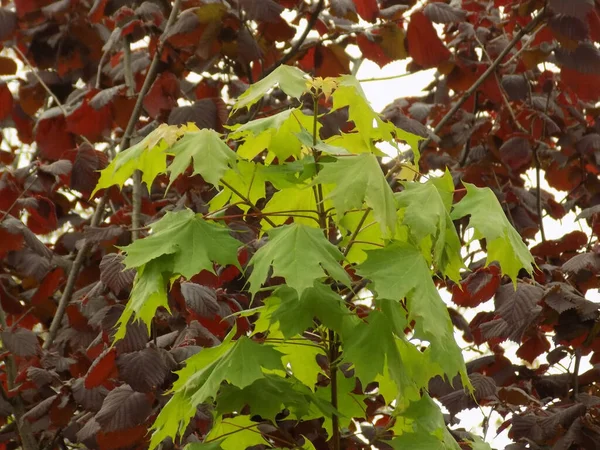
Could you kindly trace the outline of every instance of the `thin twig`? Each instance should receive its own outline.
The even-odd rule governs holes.
[[[543,214],[541,192],[541,165],[538,152],[541,145],[546,136],[546,119],[543,117],[541,138],[537,144],[533,149],[533,158],[535,166],[536,180],[536,207],[538,216],[541,238],[542,242],[546,242],[546,238],[543,221]],[[552,92],[552,89],[550,89],[547,96],[544,113],[544,116],[547,116],[550,101]]]
[[[582,354],[581,355],[581,350],[582,349],[578,348],[575,351],[575,363],[573,371],[573,398],[576,398],[579,393],[579,371]]]
[[[12,48],[15,52],[19,54],[25,64],[37,80],[51,97],[54,101],[62,113],[65,118],[68,116],[68,112],[64,106],[57,97],[43,80],[36,69],[32,65],[28,59],[22,51],[15,45]],[[80,135],[81,139],[86,143],[93,147],[92,143],[84,136]]]
[[[52,345],[63,318],[66,308],[72,297],[76,281],[84,261],[93,244],[87,240],[78,253],[76,257],[68,277],[66,285],[58,305],[57,311],[51,324],[47,338],[43,345],[43,349],[47,349]],[[162,47],[162,43],[157,50],[137,100],[122,141],[120,151],[126,149],[129,145],[133,131],[141,113],[143,98],[147,93],[156,75]],[[107,200],[107,196],[108,190],[99,201],[91,221],[90,226],[94,227],[99,225],[102,220],[104,210]],[[175,21],[177,15],[181,4],[181,0],[175,0],[173,7],[166,26],[161,37],[161,43],[163,37],[166,36]]]
[[[446,124],[451,120],[454,115],[462,106],[467,100],[495,70],[504,58],[522,38],[525,35],[537,26],[545,16],[545,11],[542,11],[530,22],[518,32],[498,56],[481,76],[472,84],[470,88],[465,91],[461,97],[435,127],[433,133],[437,135]],[[421,142],[421,148],[425,148],[431,141],[430,137]]]
[[[139,229],[141,226],[141,196],[142,192],[141,185],[141,173],[139,170],[135,170],[133,174],[132,205],[132,212],[131,219],[132,227],[131,234],[133,242],[139,238]],[[123,38],[123,53],[124,75],[128,95],[131,96],[135,95],[135,87],[133,75],[132,62],[131,57],[130,36],[128,35]]]
[[[305,41],[309,33],[313,29],[324,6],[325,2],[324,0],[319,0],[319,1],[315,10],[308,21],[307,25],[299,39],[295,42],[287,53],[280,59],[275,63],[266,71],[264,73],[261,78],[265,77],[275,70],[278,67],[286,63],[295,56],[298,51]]]
[[[255,211],[260,214],[267,223],[274,228],[278,226],[270,219],[266,216],[264,216],[261,210],[247,197],[232,186],[227,182],[221,179],[221,183],[230,190],[241,199],[242,199],[245,204]]]
[[[344,257],[347,257],[352,247],[356,242],[357,244],[356,238],[360,232],[365,221],[369,214],[372,208],[368,207],[365,211],[358,224],[356,228],[351,236],[348,244],[345,249],[343,253]]]
[[[382,81],[393,80],[417,74],[414,72],[407,72],[405,73],[382,77],[376,77],[364,79],[359,79],[358,81],[362,83],[365,82],[373,82]]]

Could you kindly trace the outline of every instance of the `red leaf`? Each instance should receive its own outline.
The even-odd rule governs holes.
[[[3,120],[9,116],[13,108],[13,97],[6,83],[4,82],[0,82],[0,120]]]
[[[386,55],[382,48],[375,40],[375,36],[368,35],[364,33],[360,33],[357,37],[357,44],[360,50],[364,57],[376,63],[379,67],[383,67],[393,61],[393,60]]]
[[[584,74],[572,69],[566,67],[562,67],[561,72],[561,78],[564,85],[569,87],[580,99],[594,102],[600,100],[600,74]]]
[[[379,8],[377,0],[353,0],[356,8],[356,11],[360,17],[369,22],[375,22],[375,21],[379,15]]]
[[[61,268],[57,268],[48,273],[31,299],[31,305],[34,309],[35,315],[43,321],[53,318],[57,308],[56,303],[52,297],[64,280],[64,270]]]
[[[82,135],[94,142],[101,140],[104,133],[110,130],[112,123],[111,105],[106,105],[99,109],[95,109],[90,106],[89,102],[99,91],[94,89],[86,94],[81,104],[66,117],[67,130],[77,135]]]
[[[501,278],[498,266],[489,266],[489,267],[477,270],[471,274],[461,282],[460,286],[454,285],[452,292],[452,301],[456,304],[460,306],[474,307],[492,298],[499,286]]]
[[[411,19],[408,26],[407,33],[408,47],[409,53],[415,63],[424,68],[429,68],[436,67],[450,58],[451,54],[439,37],[431,22],[420,10],[411,15]]]
[[[26,208],[29,213],[29,216],[27,220],[27,226],[33,233],[42,235],[50,233],[58,228],[58,223],[55,204],[46,197],[35,196],[36,202],[36,206]]]
[[[336,45],[327,46],[317,45],[310,48],[299,62],[300,67],[307,71],[314,70],[315,75],[321,77],[335,77],[349,73],[349,66],[350,60],[343,47]]]
[[[555,258],[566,252],[575,252],[585,246],[588,241],[587,235],[581,231],[577,230],[567,234],[556,240],[549,240],[541,243],[535,246],[531,249],[531,253],[535,256],[539,256],[545,258]]]
[[[15,125],[17,131],[18,137],[21,142],[25,144],[29,144],[33,143],[34,139],[33,132],[34,126],[34,122],[32,118],[25,113],[20,105],[15,103],[12,110],[11,117]]]
[[[16,355],[24,357],[33,356],[39,353],[40,348],[37,336],[34,332],[22,328],[18,328],[15,330],[8,330],[1,333],[4,349]]]
[[[532,158],[532,152],[530,143],[527,138],[520,136],[514,136],[503,143],[499,150],[501,161],[514,171],[518,171],[527,167],[530,165]]]
[[[131,448],[138,448],[138,445],[146,441],[149,435],[145,425],[139,425],[139,426],[118,431],[112,432],[99,431],[96,435],[96,440],[100,449],[101,450],[111,450]]]
[[[157,118],[166,112],[167,113],[177,106],[177,99],[180,94],[180,85],[179,80],[172,72],[162,72],[157,78],[152,85],[148,93],[144,98],[143,103],[145,109],[152,118]]]
[[[551,346],[549,342],[543,334],[539,333],[532,337],[526,338],[525,342],[520,346],[516,353],[516,355],[532,364],[534,360],[543,353],[549,351]]]
[[[99,23],[104,15],[104,11],[108,0],[95,0],[88,14],[88,17],[91,23]]]
[[[89,196],[97,183],[99,176],[98,171],[102,170],[109,164],[105,154],[92,148],[88,144],[83,144],[76,149],[66,152],[65,157],[73,163],[70,179],[70,187],[80,192],[85,196]]]
[[[122,354],[117,359],[117,365],[121,379],[128,383],[133,389],[139,392],[152,392],[161,386],[170,371],[158,350],[155,348],[148,347],[139,351]]]
[[[74,136],[68,132],[66,120],[58,108],[52,108],[42,114],[37,124],[35,135],[35,140],[42,157],[49,160],[58,160],[64,152],[75,147]]]
[[[108,433],[123,430],[143,424],[152,410],[152,403],[148,395],[146,394],[133,391],[129,385],[125,384],[120,386],[109,392],[104,401],[102,407],[95,417],[97,422],[101,425],[103,432]]]
[[[94,361],[85,376],[85,388],[90,389],[102,385],[111,375],[116,369],[115,359],[116,360],[116,348],[108,348]]]
[[[11,233],[5,229],[0,225],[0,259],[2,259],[11,251],[21,250],[24,241],[22,233],[16,234]]]

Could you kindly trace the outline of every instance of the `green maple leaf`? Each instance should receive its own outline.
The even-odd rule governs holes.
[[[335,161],[330,163],[324,163],[322,168],[314,183],[336,184],[329,195],[337,211],[340,220],[345,212],[354,209],[362,209],[364,202],[373,209],[375,219],[380,223],[381,230],[384,235],[393,235],[396,227],[396,201],[375,156],[369,153],[339,158]]]
[[[432,360],[440,365],[444,372],[453,377],[456,373],[460,374],[465,386],[470,386],[467,375],[462,354],[453,337],[453,326],[445,304],[441,298],[432,280],[430,268],[420,250],[410,244],[401,242],[394,242],[386,248],[368,251],[366,261],[357,267],[357,271],[360,275],[373,281],[379,298],[399,301],[406,297],[409,316],[408,320],[415,320],[415,337],[429,341]]]
[[[337,377],[338,406],[335,414],[339,416],[340,427],[345,428],[349,427],[353,418],[361,419],[366,417],[366,407],[364,400],[368,396],[352,393],[356,386],[356,377],[351,377],[347,378],[341,375]],[[316,394],[323,402],[331,402],[331,385],[324,387],[319,387]],[[333,414],[328,414],[324,419],[323,427],[331,436],[332,426],[332,418]]]
[[[152,320],[158,308],[163,307],[169,310],[166,286],[168,279],[162,272],[172,264],[171,257],[166,257],[158,258],[139,267],[134,282],[130,297],[116,325],[118,328],[114,338],[115,342],[125,337],[127,325],[132,317],[145,323],[150,331]]]
[[[222,179],[228,186],[224,187],[221,192],[212,199],[209,204],[211,212],[224,207],[229,202],[238,204],[237,206],[245,212],[249,212],[250,206],[238,194],[242,195],[255,205],[258,200],[265,197],[265,177],[263,173],[264,166],[250,161],[239,160],[235,168],[227,171]],[[231,186],[235,191],[231,190]]]
[[[193,402],[192,395],[202,387],[214,370],[220,359],[229,352],[234,344],[232,339],[236,332],[236,327],[234,327],[219,346],[204,349],[186,360],[184,368],[176,372],[178,378],[173,384],[171,391],[175,393],[161,410],[150,429],[154,430],[149,447],[154,450],[165,438],[183,435],[192,417],[196,414],[198,403]],[[212,395],[216,394],[216,390]]]
[[[380,391],[388,401],[397,400],[406,403],[419,397],[420,389],[426,386],[431,376],[437,375],[436,370],[437,366],[432,363],[413,346],[405,341],[403,328],[402,324],[395,323],[394,316],[389,316],[384,312],[373,310],[369,315],[366,322],[360,322],[352,329],[347,330],[342,336],[344,347],[344,361],[352,363],[356,374],[364,384],[374,381],[380,382]],[[394,329],[401,328],[401,336],[394,336]],[[401,321],[406,323],[406,318]]]
[[[444,418],[439,408],[427,394],[424,394],[419,401],[412,402],[407,409],[402,412],[393,429],[399,436],[388,442],[396,449],[414,448],[421,449],[460,450],[460,447],[448,430],[445,424]]]
[[[142,171],[142,180],[147,186],[149,190],[157,175],[166,171],[166,149],[173,144],[183,131],[176,126],[163,124],[139,142],[131,147],[117,154],[108,166],[100,172],[100,177],[91,197],[99,190],[115,185],[122,186],[133,174],[137,170]]]
[[[296,336],[288,341],[274,343],[274,348],[283,353],[282,362],[287,367],[288,365],[293,376],[299,381],[312,390],[315,390],[315,384],[318,379],[318,375],[322,370],[317,361],[317,355],[325,356],[324,350],[308,340],[301,342],[300,336]]]
[[[230,127],[234,131],[228,136],[232,139],[243,139],[244,143],[239,146],[237,153],[239,157],[251,160],[264,150],[268,148],[269,154],[264,163],[271,163],[276,156],[282,162],[292,156],[296,158],[300,157],[303,144],[298,135],[308,127],[312,129],[314,118],[303,113],[300,108],[283,111],[265,118],[256,119],[241,125]]]
[[[349,276],[339,263],[343,258],[342,253],[326,239],[321,230],[298,224],[292,224],[273,229],[268,231],[269,241],[255,253],[249,263],[254,268],[249,278],[250,290],[254,295],[266,279],[272,265],[273,275],[285,278],[287,285],[297,291],[301,297],[303,291],[313,286],[315,280],[325,277],[327,274],[336,280],[346,284],[350,283]]]
[[[238,450],[257,445],[269,445],[268,442],[256,428],[260,424],[257,422],[253,422],[248,415],[240,415],[230,418],[225,418],[219,417],[216,421],[205,439],[207,442],[219,441],[221,450]]]
[[[294,335],[300,334],[308,328],[314,327],[314,321],[315,317],[328,328],[340,333],[349,319],[349,312],[343,303],[342,298],[323,283],[315,282],[313,287],[307,288],[300,298],[295,290],[285,286],[277,289],[273,295],[280,299],[279,307],[270,315],[271,322],[279,322],[284,337],[289,338]]]
[[[162,219],[151,225],[152,234],[129,245],[120,249],[128,254],[123,262],[127,268],[139,267],[164,255],[172,255],[172,265],[169,269],[173,275],[179,274],[189,279],[203,270],[207,270],[214,273],[213,263],[224,265],[238,265],[237,258],[237,251],[241,243],[230,236],[228,228],[206,221],[189,209],[176,212],[167,212]]]
[[[372,109],[360,84],[354,76],[347,75],[340,78],[337,89],[333,93],[333,111],[348,106],[349,121],[354,122],[359,133],[354,132],[355,136],[343,138],[344,144],[339,141],[339,145],[352,152],[371,151],[373,147],[373,141],[384,140],[396,147],[396,139],[404,140],[410,145],[415,155],[415,160],[418,164],[419,153],[418,142],[424,138],[403,130],[388,122],[383,121],[378,113]],[[358,140],[362,139],[363,145],[348,140],[351,139]],[[336,145],[331,139],[328,143]]]
[[[348,246],[350,237],[354,236],[355,242],[352,245],[346,257],[349,263],[362,263],[367,257],[365,250],[374,249],[379,245],[383,245],[384,241],[380,227],[374,217],[372,209],[363,220],[365,211],[350,211],[346,213],[338,223],[341,231],[346,235],[340,244],[344,247]],[[354,235],[355,231],[362,221],[362,224],[358,234]]]
[[[464,266],[460,254],[461,244],[449,213],[452,202],[453,183],[450,175],[447,171],[444,176],[438,179],[433,179],[425,183],[404,183],[405,189],[395,195],[398,205],[405,208],[403,216],[403,224],[407,225],[411,234],[418,244],[422,244],[423,238],[430,237],[433,245],[434,262],[443,274],[455,281],[460,281],[460,271]]]
[[[306,92],[308,91],[307,76],[303,71],[293,66],[281,65],[266,77],[250,86],[243,94],[239,96],[233,108],[234,112],[241,108],[252,106],[270,90],[276,86],[279,86],[281,90],[291,97],[298,99]]]
[[[519,234],[511,225],[503,211],[494,193],[488,188],[480,188],[468,183],[463,183],[466,188],[467,194],[453,209],[451,216],[455,221],[470,214],[469,225],[475,229],[475,238],[485,238],[487,242],[487,263],[498,261],[502,269],[512,280],[516,288],[518,271],[524,269],[531,274],[533,269],[534,260]]]
[[[226,414],[242,410],[245,406],[249,406],[251,415],[259,415],[265,419],[269,419],[275,422],[275,416],[285,409],[289,410],[296,418],[300,419],[309,414],[312,405],[316,399],[313,392],[306,386],[293,378],[285,378],[274,375],[266,375],[265,378],[257,380],[251,385],[242,389],[229,385],[223,386],[219,392],[216,410],[218,414]]]
[[[170,184],[172,184],[178,176],[185,172],[191,161],[193,160],[194,175],[199,174],[208,182],[214,186],[218,187],[220,180],[228,169],[234,165],[236,160],[236,154],[223,141],[218,133],[213,130],[206,129],[202,129],[196,132],[188,132],[168,150],[168,154],[173,154],[174,158],[168,169],[170,173]]]
[[[154,449],[165,437],[182,434],[191,418],[195,413],[197,406],[210,398],[217,398],[217,394],[224,381],[242,389],[253,384],[257,380],[265,377],[265,370],[274,370],[285,371],[281,359],[283,354],[276,350],[270,345],[257,343],[244,336],[234,342],[230,341],[236,332],[235,327],[219,346],[205,349],[187,360],[184,368],[177,372],[178,380],[174,382],[172,390],[174,395],[160,413],[152,427],[155,431],[153,435],[150,447]]]
[[[307,185],[300,185],[296,187],[288,187],[282,190],[275,192],[267,204],[261,211],[266,214],[271,213],[279,213],[269,217],[274,224],[280,225],[286,222],[289,217],[294,217],[294,223],[303,224],[312,227],[319,227],[318,218],[318,212],[316,200],[313,190]],[[262,226],[263,230],[268,230],[271,226],[263,220]],[[303,217],[293,216],[300,213]],[[289,211],[289,215],[284,214]]]

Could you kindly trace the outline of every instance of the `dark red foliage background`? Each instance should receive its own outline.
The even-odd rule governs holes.
[[[522,273],[516,292],[494,264],[486,267],[476,251],[468,261],[470,270],[459,285],[441,281],[452,294],[451,318],[463,337],[481,355],[467,363],[476,398],[438,378],[431,382],[430,393],[446,407],[453,435],[465,449],[471,436],[454,424],[454,414],[479,405],[491,407],[503,420],[502,427],[514,442],[509,448],[597,448],[600,441],[600,306],[585,295],[599,288],[600,262],[600,4],[588,0],[419,2],[412,0],[234,0],[230,1],[186,0],[160,54],[159,73],[143,103],[143,113],[136,127],[136,140],[161,123],[195,122],[198,126],[223,131],[230,100],[281,62],[297,65],[316,76],[336,76],[352,70],[351,45],[357,45],[363,57],[381,66],[409,57],[408,72],[437,68],[437,74],[423,96],[393,100],[382,116],[405,129],[429,138],[423,146],[419,171],[449,170],[458,188],[462,181],[493,189],[512,224],[530,246],[537,265],[533,279]],[[188,282],[177,282],[170,294],[171,315],[160,310],[150,331],[141,324],[129,324],[126,338],[111,348],[113,328],[127,300],[135,273],[123,271],[117,247],[130,243],[131,189],[109,191],[109,207],[101,227],[89,227],[90,214],[98,199],[88,199],[101,169],[106,167],[122,137],[134,107],[136,96],[127,92],[124,41],[132,42],[131,69],[135,93],[142,87],[172,5],[171,1],[77,0],[3,0],[0,15],[0,77],[0,120],[4,135],[0,157],[0,302],[5,318],[2,329],[3,359],[14,361],[15,372],[1,367],[0,448],[18,448],[20,438],[10,417],[20,404],[40,448],[65,448],[65,441],[94,449],[147,448],[147,429],[166,400],[165,396],[184,360],[204,348],[217,345],[234,323],[231,314],[249,306],[242,274],[234,267],[218,267],[218,274],[201,273]],[[165,199],[166,180],[160,178],[143,197],[143,225],[156,220],[177,203],[201,212],[214,193],[199,176],[178,179]],[[93,243],[56,337],[49,349],[42,349],[72,262],[84,240]],[[321,449],[327,437],[318,420],[296,425],[281,421],[277,433],[301,443],[306,435]],[[541,218],[558,220],[574,212],[590,232],[574,231],[550,241],[540,231]],[[210,412],[200,407],[180,443],[164,442],[162,448],[178,448],[202,438],[211,426]],[[487,78],[480,79],[514,36],[541,13],[540,25],[514,45]],[[281,93],[266,97],[256,117],[282,110],[289,102]],[[316,32],[298,46],[292,47],[300,19],[307,19]],[[375,433],[371,443],[344,438],[344,449],[385,448]],[[323,135],[349,127],[342,112],[324,122]],[[256,239],[256,222],[231,223],[249,243]],[[544,192],[527,174],[532,170],[561,195]],[[369,404],[362,420],[373,421],[380,403]],[[439,123],[459,100],[463,105],[440,127]],[[252,326],[244,317],[237,320],[240,333]],[[250,117],[240,112],[232,121],[243,122]],[[508,347],[516,348],[516,358],[508,359]],[[374,423],[382,431],[390,419]],[[455,226],[464,234],[466,221]],[[240,254],[243,265],[249,254]]]

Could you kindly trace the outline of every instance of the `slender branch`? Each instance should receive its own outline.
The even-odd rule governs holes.
[[[243,202],[247,205],[252,209],[261,215],[268,224],[274,228],[278,226],[269,218],[270,217],[265,216],[262,212],[250,199],[240,192],[227,182],[221,179],[222,184],[229,189],[236,195],[243,200]]]
[[[451,120],[454,115],[462,106],[467,100],[495,70],[505,57],[523,37],[538,25],[546,15],[544,9],[530,22],[518,32],[481,76],[465,91],[461,97],[441,120],[434,129],[433,134],[438,134],[443,127]],[[429,137],[421,143],[421,148],[427,147],[432,139]]]
[[[27,57],[21,50],[20,48],[15,45],[12,48],[21,58],[27,67],[31,72],[44,89],[53,100],[56,105],[65,118],[69,115],[65,107],[44,81],[37,70],[36,71]],[[84,136],[79,135],[82,141],[88,144],[92,147],[93,146],[89,139]]]
[[[54,317],[49,330],[48,336],[43,345],[44,350],[50,348],[55,338],[68,304],[71,300],[77,278],[83,265],[83,263],[93,244],[87,240],[83,246],[77,254],[69,275],[58,305],[57,311]],[[158,47],[146,77],[145,81],[137,99],[136,104],[132,113],[120,147],[121,151],[128,148],[134,128],[141,114],[143,98],[146,95],[156,76],[160,56],[163,45],[162,44]],[[91,221],[90,226],[95,227],[101,223],[108,195],[107,197],[108,190],[99,201]],[[166,36],[176,19],[181,4],[181,0],[175,0],[173,7],[166,26],[161,37],[161,43],[164,36]]]
[[[278,67],[285,64],[295,56],[298,51],[305,41],[309,34],[315,26],[319,16],[325,5],[325,0],[319,0],[319,1],[315,10],[308,21],[307,25],[299,39],[295,42],[287,53],[279,60],[275,63],[265,72],[261,78],[265,77],[275,70]]]
[[[329,365],[331,388],[331,404],[336,411],[338,407],[338,390],[337,375],[338,371],[337,362],[339,358],[339,345],[337,336],[334,330],[328,330],[329,346]],[[332,416],[332,450],[341,450],[339,419],[335,412]]]
[[[405,73],[394,75],[382,77],[376,77],[364,79],[359,79],[358,81],[362,83],[363,82],[373,82],[382,81],[393,80],[417,74],[414,72],[405,72]]]
[[[579,372],[581,360],[582,356],[580,347],[575,350],[575,362],[573,372],[573,398],[576,398],[579,393]]]
[[[132,213],[131,217],[132,227],[131,234],[133,242],[139,238],[139,229],[141,226],[141,197],[142,193],[141,184],[141,173],[139,170],[135,170],[133,174],[132,205]],[[129,96],[135,95],[135,88],[132,65],[130,44],[131,39],[129,35],[128,35],[123,38],[123,54],[124,76],[127,88],[127,92]]]
[[[361,230],[363,225],[371,210],[370,206],[365,211],[358,224],[356,228],[351,236],[348,244],[345,249],[343,253],[344,257],[346,257],[349,253],[353,245],[358,242],[356,239]]]
[[[541,164],[539,158],[539,148],[546,136],[546,119],[542,118],[543,122],[542,127],[541,139],[540,140],[533,150],[533,158],[535,166],[536,180],[536,206],[542,243],[546,241],[546,238],[543,221],[543,215],[541,193]],[[547,96],[544,113],[545,117],[547,114],[552,93],[552,89],[550,89]]]

